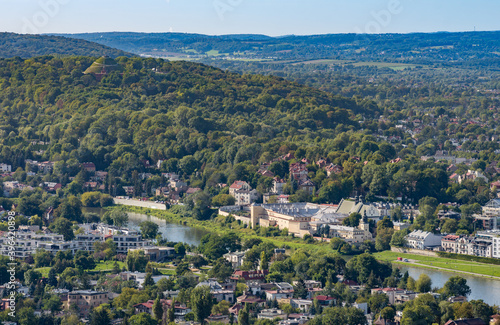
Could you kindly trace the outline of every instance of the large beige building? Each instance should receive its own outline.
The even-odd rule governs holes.
[[[299,203],[297,204],[277,204],[255,205],[251,206],[251,223],[252,227],[259,225],[263,227],[277,227],[282,230],[286,228],[289,232],[302,237],[306,234],[310,234],[310,227],[309,223],[312,217],[318,210],[314,205],[306,203]]]
[[[97,307],[102,304],[106,304],[109,301],[107,292],[101,292],[86,290],[79,291],[73,291],[68,294],[68,299],[66,303],[66,308],[70,308],[70,306],[74,305],[78,311],[80,317],[87,317],[92,309]]]
[[[313,234],[318,232],[319,227],[328,225],[330,229],[330,234],[334,237],[339,237],[349,242],[358,243],[373,239],[369,229],[368,224],[361,223],[359,227],[348,227],[337,225],[347,216],[336,213],[336,208],[328,205],[321,205],[309,203],[290,203],[286,204],[275,204],[253,205],[250,207],[251,212],[250,223],[252,227],[258,226],[267,227],[276,227],[282,230],[286,228],[289,232],[301,237],[307,234]]]

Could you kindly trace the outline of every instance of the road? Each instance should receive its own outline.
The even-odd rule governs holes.
[[[156,203],[149,201],[144,201],[129,199],[123,199],[113,198],[114,204],[132,206],[162,210],[166,210],[166,208],[165,204],[160,203]]]

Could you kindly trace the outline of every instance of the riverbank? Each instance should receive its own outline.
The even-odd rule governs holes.
[[[466,274],[474,276],[485,277],[497,280],[500,280],[500,265],[488,264],[470,261],[459,260],[440,257],[435,257],[412,254],[388,251],[376,253],[374,255],[378,260],[391,262],[396,265],[403,265],[429,269],[449,272]],[[397,260],[398,256],[409,261],[407,262]]]
[[[238,225],[235,223],[228,225],[224,223],[222,219],[217,218],[216,220],[201,221],[193,218],[179,215],[173,213],[168,210],[161,210],[132,206],[124,206],[122,205],[114,208],[129,212],[144,214],[156,217],[164,220],[169,223],[174,223],[189,227],[201,229],[211,233],[226,234],[230,232],[237,232],[242,239],[247,239],[258,238],[265,242],[269,242],[278,247],[283,247],[291,249],[305,249],[313,253],[335,253],[327,242],[310,244],[305,242],[300,238],[294,238],[290,236],[284,236],[268,237],[257,234],[256,231],[250,228],[246,228],[242,225]]]
[[[248,228],[244,228],[243,225],[226,224],[221,221],[226,217],[219,217],[215,220],[202,221],[172,213],[168,210],[161,211],[156,209],[151,209],[139,207],[123,206],[113,207],[125,211],[154,216],[167,222],[204,230],[212,233],[225,234],[231,232],[236,232],[244,239],[258,238],[266,242],[272,243],[278,247],[284,247],[294,249],[303,249],[309,252],[325,254],[332,253],[338,254],[333,251],[328,243],[307,243],[302,239],[282,236],[276,237],[267,237],[257,234],[255,230]],[[432,270],[456,273],[460,273],[478,277],[483,277],[500,280],[500,265],[495,265],[487,264],[471,261],[458,260],[440,257],[424,256],[413,254],[385,251],[384,252],[374,253],[374,255],[378,260],[391,262],[395,265],[403,265]],[[397,257],[407,258],[410,262],[397,261]]]

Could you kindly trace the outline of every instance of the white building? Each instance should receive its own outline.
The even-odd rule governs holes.
[[[0,171],[3,172],[11,172],[12,170],[12,166],[4,163],[1,163],[0,166]]]
[[[142,239],[141,235],[128,235],[124,234],[116,235],[93,234],[89,233],[76,236],[74,240],[68,241],[64,241],[63,235],[53,234],[37,234],[33,232],[18,232],[16,238],[15,253],[15,257],[23,259],[36,253],[37,249],[43,249],[55,255],[59,251],[70,251],[74,254],[79,250],[85,250],[90,252],[94,252],[94,242],[103,242],[110,238],[117,244],[117,254],[127,254],[130,249],[142,248],[150,245],[150,241]],[[10,250],[8,237],[0,237],[0,255],[8,255]]]
[[[483,238],[491,240],[491,257],[496,258],[500,258],[500,230],[489,230],[491,231],[486,231],[478,232],[476,235],[477,238]]]
[[[336,225],[329,225],[331,237],[337,237],[341,238],[347,242],[352,243],[362,243],[367,240],[373,240],[373,237],[369,230],[369,225],[365,223],[361,222],[358,227],[352,227]]]
[[[249,190],[251,191],[245,190],[236,190],[233,195],[235,198],[235,204],[238,205],[249,205],[254,202],[258,200],[259,196],[258,192],[255,190]]]
[[[370,204],[365,204],[361,201],[355,200],[346,200],[342,199],[337,209],[336,213],[341,214],[348,216],[353,213],[358,213],[368,218],[372,218],[377,219],[381,217],[380,211],[374,205]]]
[[[406,236],[407,246],[411,248],[423,250],[432,247],[441,246],[441,241],[442,235],[436,235],[432,233],[419,230],[416,230]]]
[[[223,255],[223,256],[227,261],[231,263],[233,268],[235,269],[239,268],[243,265],[245,254],[247,252],[233,252]]]
[[[244,181],[236,181],[229,187],[229,194],[235,198],[235,205],[249,205],[254,202],[258,200],[259,196],[258,192],[252,189],[248,183]]]

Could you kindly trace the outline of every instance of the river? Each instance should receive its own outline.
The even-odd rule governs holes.
[[[481,299],[485,302],[491,305],[500,305],[500,281],[482,277],[477,277],[464,274],[440,271],[421,268],[405,266],[399,266],[402,273],[408,270],[409,275],[416,279],[423,273],[427,274],[432,279],[432,287],[443,287],[445,283],[450,277],[458,275],[466,279],[468,284],[471,289],[471,293],[468,298],[470,300],[474,300]]]
[[[131,229],[139,230],[139,224],[144,221],[147,220],[151,221],[159,225],[159,231],[162,235],[165,238],[169,241],[176,242],[183,242],[192,245],[199,245],[202,237],[208,233],[206,230],[195,228],[190,227],[178,224],[168,223],[165,220],[154,217],[136,213],[128,213],[129,215],[128,228]]]
[[[208,233],[206,230],[195,228],[173,223],[167,223],[165,220],[143,214],[128,212],[129,218],[127,228],[137,230],[139,230],[140,223],[146,220],[156,223],[159,227],[158,231],[162,234],[163,238],[173,242],[183,242],[192,245],[199,245],[202,237]],[[98,208],[83,208],[83,213],[94,213],[100,215],[104,214],[105,210]]]

